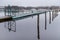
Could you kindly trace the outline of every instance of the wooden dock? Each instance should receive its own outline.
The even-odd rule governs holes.
[[[19,20],[29,17],[36,15],[43,14],[50,11],[46,10],[38,10],[40,11],[35,11],[32,13],[33,12],[29,13],[20,13],[19,16],[11,16],[13,15],[9,16],[5,15],[6,16],[0,17],[0,23],[3,22],[14,20]],[[13,14],[13,13],[12,12],[12,14]]]
[[[44,14],[47,12],[50,12],[46,10],[42,10],[44,11],[37,12],[33,13],[35,12],[31,13],[23,13],[19,15],[21,16],[13,16],[12,18],[15,20],[19,20],[30,17],[35,15]]]
[[[10,16],[4,16],[0,17],[0,24],[2,22],[11,21],[12,19],[12,17]]]

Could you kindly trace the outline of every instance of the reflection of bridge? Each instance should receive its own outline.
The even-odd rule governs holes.
[[[45,14],[45,31],[47,29],[47,15],[46,14],[47,12],[49,12],[49,24],[51,24],[51,21],[53,21],[57,15],[58,16],[57,12],[60,10],[46,10],[44,9],[44,10],[36,10],[36,11],[33,10],[33,11],[30,12],[30,13],[18,12],[18,13],[13,12],[13,13],[10,10],[9,11],[7,11],[7,13],[5,12],[5,16],[1,18],[0,18],[0,22],[6,22],[6,21],[9,21],[7,23],[9,31],[14,31],[15,32],[16,31],[16,20],[21,20],[21,19],[27,18],[27,17],[34,16],[34,15],[37,15],[37,35],[38,35],[38,39],[40,39],[40,36],[39,36],[39,14]],[[7,16],[7,15],[9,15]],[[10,11],[10,12],[9,12]],[[5,23],[6,24],[6,23]],[[5,25],[6,26],[6,25]]]

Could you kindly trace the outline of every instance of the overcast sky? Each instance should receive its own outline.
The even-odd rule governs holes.
[[[0,6],[7,6],[9,3],[9,5],[13,5],[24,6],[45,6],[58,5],[59,7],[60,3],[60,0],[0,0]]]

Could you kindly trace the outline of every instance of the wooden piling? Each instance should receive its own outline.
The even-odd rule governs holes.
[[[47,28],[47,19],[46,15],[47,15],[45,11],[45,31]]]
[[[49,24],[51,24],[51,10],[49,13]]]
[[[38,39],[40,39],[40,35],[39,28],[39,15],[37,15],[37,35]]]

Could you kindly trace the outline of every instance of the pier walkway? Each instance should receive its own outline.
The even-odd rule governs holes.
[[[35,11],[31,11],[30,13],[23,13],[25,12],[19,13],[21,12],[17,13],[12,13],[8,12],[10,13],[5,13],[5,16],[4,16],[0,18],[0,22],[4,22],[14,20],[18,20],[26,18],[32,16],[45,13],[50,11],[46,10],[36,10],[38,11],[33,12]],[[7,15],[6,16],[6,14],[7,14]],[[17,16],[17,14],[18,14],[18,15]]]

